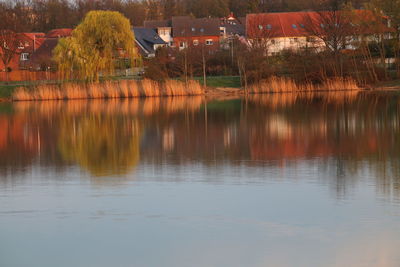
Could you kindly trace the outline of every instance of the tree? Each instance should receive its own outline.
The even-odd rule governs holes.
[[[106,74],[111,74],[114,72],[116,59],[120,58],[121,53],[132,61],[138,58],[138,54],[135,45],[133,32],[128,19],[118,12],[110,11],[91,11],[86,16],[82,23],[74,30],[71,37],[61,39],[54,52],[54,60],[58,63],[59,69],[64,76],[70,78],[75,75],[79,78],[88,80],[89,81],[98,80],[99,73]]]
[[[392,34],[394,46],[393,48],[393,52],[396,59],[396,64],[397,76],[400,77],[400,0],[372,0],[371,3],[370,8],[374,9],[375,11],[388,16],[390,26],[391,26],[395,33]]]
[[[20,34],[17,33],[24,29],[22,27],[23,22],[21,17],[17,16],[19,15],[20,6],[18,4],[14,5],[7,3],[8,4],[1,3],[0,8],[0,13],[2,16],[0,22],[0,59],[4,66],[5,70],[7,74],[7,81],[8,79],[8,73],[12,70],[9,66],[12,60],[19,52],[20,40],[21,42]]]

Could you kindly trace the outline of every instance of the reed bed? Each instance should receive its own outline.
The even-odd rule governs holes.
[[[321,84],[313,84],[309,83],[305,84],[298,84],[293,80],[289,78],[283,77],[274,77],[269,78],[269,79],[253,85],[249,87],[249,93],[253,94],[268,93],[284,93],[307,92],[322,92],[345,91],[359,91],[360,89],[357,84],[353,79],[349,78],[336,78],[327,80]]]
[[[99,83],[67,83],[59,85],[40,85],[30,88],[24,87],[20,87],[16,89],[12,96],[12,100],[17,101],[42,100],[61,100],[84,99],[107,99],[120,98],[143,97],[174,96],[191,96],[204,94],[202,86],[196,81],[189,81],[187,84],[183,82],[173,80],[169,80],[164,82],[161,82],[145,79],[140,81],[134,80],[110,81]]]

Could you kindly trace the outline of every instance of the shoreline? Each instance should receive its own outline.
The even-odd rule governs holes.
[[[304,91],[292,92],[269,92],[247,93],[243,88],[225,87],[207,87],[202,94],[184,95],[162,95],[147,96],[145,95],[135,96],[105,97],[85,97],[73,99],[42,99],[20,100],[15,100],[10,97],[0,97],[0,103],[8,103],[26,101],[30,101],[34,102],[39,101],[46,101],[53,100],[59,101],[80,100],[87,99],[85,100],[98,99],[131,99],[161,97],[159,98],[182,97],[194,97],[199,96],[204,97],[207,99],[235,98],[239,97],[243,97],[247,95],[253,95],[251,96],[260,95],[287,94],[314,94],[312,93],[319,94],[355,92],[371,92],[369,93],[378,92],[400,92],[400,86],[397,85],[393,86],[374,86],[361,88],[358,90],[334,90],[336,91],[322,90],[309,91],[305,92]]]

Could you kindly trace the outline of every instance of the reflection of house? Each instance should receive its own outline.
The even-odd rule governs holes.
[[[270,54],[278,53],[284,50],[297,50],[301,48],[311,47],[318,48],[325,47],[330,35],[339,40],[343,49],[355,49],[354,41],[358,41],[360,36],[371,36],[375,34],[388,33],[392,31],[382,17],[375,17],[371,12],[364,10],[358,10],[350,15],[344,12],[331,12],[327,11],[321,12],[298,12],[276,13],[248,14],[246,18],[246,35],[250,42],[262,42]],[[325,42],[321,41],[325,37]]]
[[[140,27],[137,27],[133,28],[136,43],[140,49],[141,54],[146,57],[154,57],[155,55],[155,51],[159,48],[166,46],[167,44],[157,33],[154,29],[144,28]]]

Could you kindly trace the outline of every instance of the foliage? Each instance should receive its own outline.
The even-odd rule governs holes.
[[[54,51],[54,59],[59,65],[59,70],[63,73],[66,78],[71,78],[72,73],[77,73],[78,78],[89,80],[98,80],[98,76],[101,71],[104,74],[112,74],[115,67],[115,60],[122,57],[127,57],[134,61],[138,56],[134,43],[134,36],[129,21],[118,12],[106,11],[91,11],[86,16],[83,22],[73,31],[72,36],[61,40]]]

